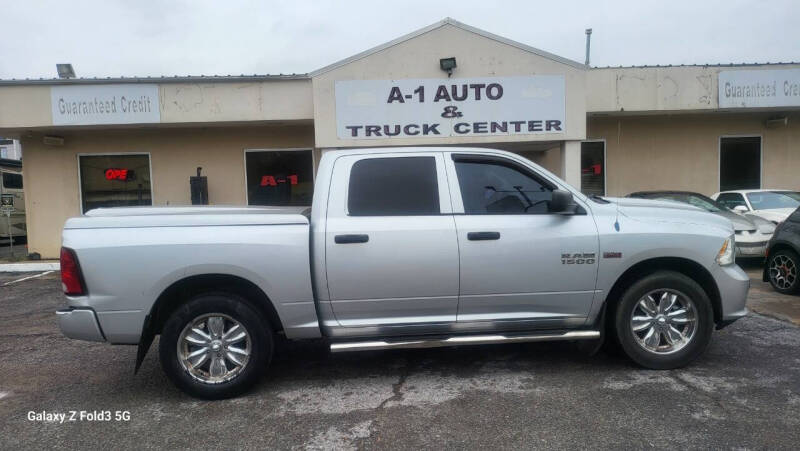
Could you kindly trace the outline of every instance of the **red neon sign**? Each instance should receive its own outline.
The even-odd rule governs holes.
[[[298,175],[294,174],[284,177],[286,178],[277,178],[272,175],[263,175],[261,179],[260,186],[264,187],[267,186],[276,186],[279,184],[283,184],[289,182],[290,185],[298,185]]]
[[[600,164],[589,165],[591,166],[582,169],[582,174],[600,175],[602,171],[602,165]]]
[[[133,178],[133,171],[128,169],[118,168],[110,168],[105,170],[105,178],[108,180],[117,180],[126,181]]]

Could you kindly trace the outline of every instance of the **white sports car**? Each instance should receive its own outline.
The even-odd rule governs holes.
[[[785,220],[800,204],[800,192],[787,190],[765,189],[745,190],[725,191],[714,194],[710,197],[732,210],[742,213],[748,213],[762,218],[777,224]]]

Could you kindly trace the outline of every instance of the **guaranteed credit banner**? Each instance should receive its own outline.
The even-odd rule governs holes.
[[[51,104],[53,125],[79,125],[157,123],[160,121],[158,86],[153,84],[106,84],[104,85],[89,85],[55,86],[51,87]]]
[[[718,76],[719,94],[719,108],[725,108],[778,107],[795,106],[800,106],[800,69],[780,69],[778,70],[741,70],[721,71]]]
[[[537,134],[562,134],[566,132],[565,113],[565,80],[563,75],[537,75],[524,77],[501,77],[433,79],[373,80],[351,80],[335,82],[337,136],[341,139],[369,139]]]

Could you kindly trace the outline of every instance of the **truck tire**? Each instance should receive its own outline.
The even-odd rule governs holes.
[[[223,399],[236,396],[250,389],[262,376],[272,357],[274,345],[273,334],[268,321],[241,297],[230,293],[215,292],[201,294],[192,298],[173,312],[164,325],[159,344],[159,354],[162,367],[167,375],[177,387],[192,396],[204,399]]]
[[[797,253],[790,249],[783,249],[770,254],[767,263],[767,269],[768,279],[773,288],[778,292],[782,294],[789,294],[800,293],[800,258]]]
[[[699,284],[685,275],[674,271],[658,271],[639,280],[626,289],[615,309],[614,317],[616,337],[626,355],[639,365],[652,369],[671,369],[683,367],[699,357],[709,345],[714,326],[712,306],[707,294]]]

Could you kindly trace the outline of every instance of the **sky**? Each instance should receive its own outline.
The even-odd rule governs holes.
[[[743,1],[737,0],[596,1],[486,0],[481,1],[393,0],[246,1],[232,0],[127,0],[80,1],[0,0],[0,79],[56,77],[56,63],[72,63],[78,77],[94,77],[306,73],[449,17],[467,24],[583,63],[586,28],[593,28],[591,58],[592,66],[689,64],[800,61],[800,38],[797,31],[800,20],[800,0]]]

